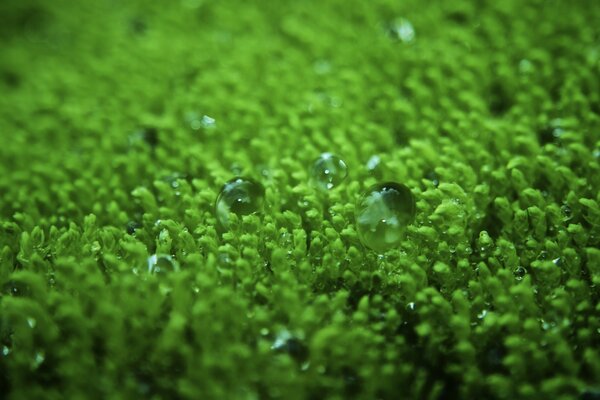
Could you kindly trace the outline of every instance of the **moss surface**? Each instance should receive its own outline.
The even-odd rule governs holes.
[[[596,1],[401,1],[393,0],[204,1],[53,1],[1,0],[0,9],[0,399],[177,399],[506,398],[541,399],[598,398],[600,389],[600,4]],[[379,181],[398,181],[412,188],[418,213],[402,245],[381,257],[361,245],[355,228],[354,203],[365,188]],[[213,206],[221,185],[239,173],[263,183],[268,204],[263,214],[242,217],[224,234],[217,230]],[[310,184],[311,161],[324,151],[340,155],[350,168],[347,181],[324,196]],[[160,274],[148,273],[149,259],[162,269]]]

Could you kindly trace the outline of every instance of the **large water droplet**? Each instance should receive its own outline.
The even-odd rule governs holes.
[[[357,203],[355,213],[358,232],[360,238],[364,245],[376,251],[381,253],[398,245],[404,237],[406,227],[414,220],[416,207],[414,197],[408,187],[398,183],[388,182],[374,185],[367,190]]]
[[[265,189],[261,184],[251,179],[242,177],[237,177],[225,183],[218,196],[215,205],[215,211],[216,217],[221,228],[228,228],[231,213],[241,216],[262,212],[264,204]]]
[[[346,163],[339,157],[330,153],[323,153],[314,161],[311,173],[311,180],[314,187],[325,191],[330,190],[339,185],[344,181],[348,174]]]

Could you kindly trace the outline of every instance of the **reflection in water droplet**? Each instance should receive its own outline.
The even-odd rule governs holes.
[[[265,189],[261,184],[251,179],[242,177],[238,177],[227,182],[220,191],[215,204],[215,214],[220,227],[226,229],[229,227],[230,213],[240,216],[263,212]]]
[[[380,253],[380,254],[391,248],[398,246],[404,237],[407,226],[414,220],[416,207],[414,197],[408,187],[398,183],[388,182],[374,185],[367,190],[357,203],[355,211],[356,222],[359,236],[364,245]]]
[[[340,158],[330,153],[322,153],[313,163],[311,174],[311,182],[315,188],[325,191],[330,190],[339,185],[346,179],[348,172],[346,163]]]

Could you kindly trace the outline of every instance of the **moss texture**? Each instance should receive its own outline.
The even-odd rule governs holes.
[[[597,399],[600,394],[600,4],[596,1],[499,1],[295,0],[52,1],[2,0],[0,10],[0,398],[17,399],[395,399],[512,398],[533,399]],[[381,181],[398,181],[412,188],[418,213],[401,246],[380,256],[362,247],[355,230],[354,205],[364,188]],[[221,185],[239,173],[263,183],[268,204],[264,213],[241,218],[226,232],[217,231],[213,205]],[[340,155],[349,167],[348,180],[325,196],[310,185],[311,161],[324,151]],[[148,274],[148,260],[153,254],[169,255],[179,268]]]

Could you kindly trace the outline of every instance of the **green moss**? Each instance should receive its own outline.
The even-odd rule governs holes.
[[[600,389],[600,43],[600,8],[592,2],[534,1],[293,1],[65,1],[4,0],[0,2],[0,332],[0,397],[18,399],[109,398],[113,399],[284,398],[503,398],[544,399],[593,398]],[[416,215],[400,245],[380,257],[361,245],[355,222],[355,200],[372,184],[387,181],[404,182],[416,197]],[[219,190],[233,176],[253,176],[265,187],[265,212],[239,216],[229,231],[218,231],[214,207]],[[341,155],[348,166],[348,178],[325,195],[311,184],[311,164],[323,151]],[[147,263],[153,255],[169,255],[178,267],[170,273],[151,274]]]

